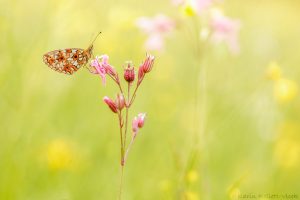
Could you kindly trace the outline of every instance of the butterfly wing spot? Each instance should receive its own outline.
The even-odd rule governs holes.
[[[53,56],[51,55],[46,54],[46,56],[45,54],[43,59],[44,61],[47,65],[53,65],[55,62],[55,60]]]
[[[66,63],[64,66],[63,71],[64,73],[72,75],[70,74],[72,74],[78,70],[76,66],[69,63]]]
[[[66,61],[65,60],[65,56],[67,56],[65,52],[59,51],[57,55],[56,54],[56,59],[58,63]]]

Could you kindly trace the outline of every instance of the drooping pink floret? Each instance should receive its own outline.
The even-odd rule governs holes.
[[[110,108],[112,112],[117,113],[117,106],[115,102],[108,97],[106,95],[103,99],[103,100],[108,106]]]
[[[144,126],[145,119],[146,115],[145,113],[140,113],[136,118],[135,116],[132,122],[132,126],[133,136],[134,138],[138,132],[138,130]]]
[[[144,113],[139,113],[141,114],[138,114],[137,120],[138,122],[137,121],[138,128],[142,128],[144,125],[146,114]]]

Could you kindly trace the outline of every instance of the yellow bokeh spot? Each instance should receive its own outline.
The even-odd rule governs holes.
[[[278,141],[275,147],[274,154],[276,160],[279,165],[285,168],[292,168],[298,166],[300,158],[300,143],[293,139],[289,138],[283,138]]]
[[[281,78],[281,70],[279,66],[276,62],[271,62],[269,65],[267,70],[266,73],[267,78],[273,80],[277,80]]]
[[[183,14],[187,16],[191,17],[196,15],[196,12],[192,5],[188,4],[186,4],[185,6],[184,4],[183,10]]]
[[[168,180],[162,180],[159,184],[159,186],[160,190],[166,192],[170,190],[171,188],[171,182]]]
[[[196,182],[198,179],[198,172],[196,170],[192,170],[188,172],[186,176],[187,181],[193,183],[191,182]]]
[[[277,99],[279,103],[283,103],[288,102],[294,99],[296,96],[298,92],[298,88],[297,83],[291,80],[280,78],[282,79],[277,80],[274,85],[274,95],[276,99]]]
[[[188,191],[184,193],[184,200],[199,200],[198,194],[194,192]]]
[[[229,190],[229,197],[231,200],[235,200],[239,199],[239,195],[241,194],[239,188],[235,187]]]
[[[65,169],[69,169],[73,167],[75,154],[73,149],[69,143],[61,139],[57,139],[51,142],[50,142],[47,148],[47,161],[50,169],[57,170]]]

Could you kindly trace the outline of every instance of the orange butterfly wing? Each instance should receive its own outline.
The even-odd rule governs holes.
[[[61,73],[63,73],[71,75],[75,72],[81,67],[85,65],[88,61],[90,57],[90,56],[84,49],[76,48],[68,48],[70,49],[56,50],[52,51],[45,54],[44,53],[43,60],[47,66],[48,65],[51,69],[52,69]]]

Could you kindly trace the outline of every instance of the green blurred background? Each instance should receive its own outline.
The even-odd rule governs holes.
[[[112,65],[122,74],[124,62],[131,59],[136,66],[143,60],[146,52],[143,47],[146,36],[135,27],[135,20],[141,16],[152,16],[160,12],[175,18],[182,23],[167,40],[164,52],[150,52],[156,56],[155,68],[145,79],[130,113],[131,118],[140,112],[147,112],[147,120],[134,145],[125,168],[123,198],[148,200],[159,199],[236,199],[237,194],[298,194],[300,186],[300,105],[297,91],[300,73],[299,62],[300,43],[299,36],[300,2],[292,0],[225,0],[221,7],[226,15],[240,20],[242,24],[240,38],[241,51],[239,55],[232,56],[224,45],[211,46],[204,51],[200,66],[193,55],[188,37],[181,27],[191,22],[188,18],[182,18],[179,10],[168,1],[122,0],[102,1],[74,1],[60,0],[46,1],[0,0],[0,110],[1,114],[0,131],[0,199],[32,200],[117,199],[120,175],[119,156],[119,139],[117,119],[102,102],[103,96],[115,97],[117,87],[109,80],[106,87],[102,86],[100,78],[89,73],[86,69],[82,69],[72,77],[52,71],[42,61],[42,55],[51,50],[70,47],[87,48],[94,35],[99,31],[103,33],[95,43],[94,55],[108,54]],[[284,79],[280,81],[267,80],[267,78],[280,69]],[[195,84],[201,68],[206,70],[204,75],[199,87]],[[270,62],[278,62],[271,65],[270,71],[266,74]]]

